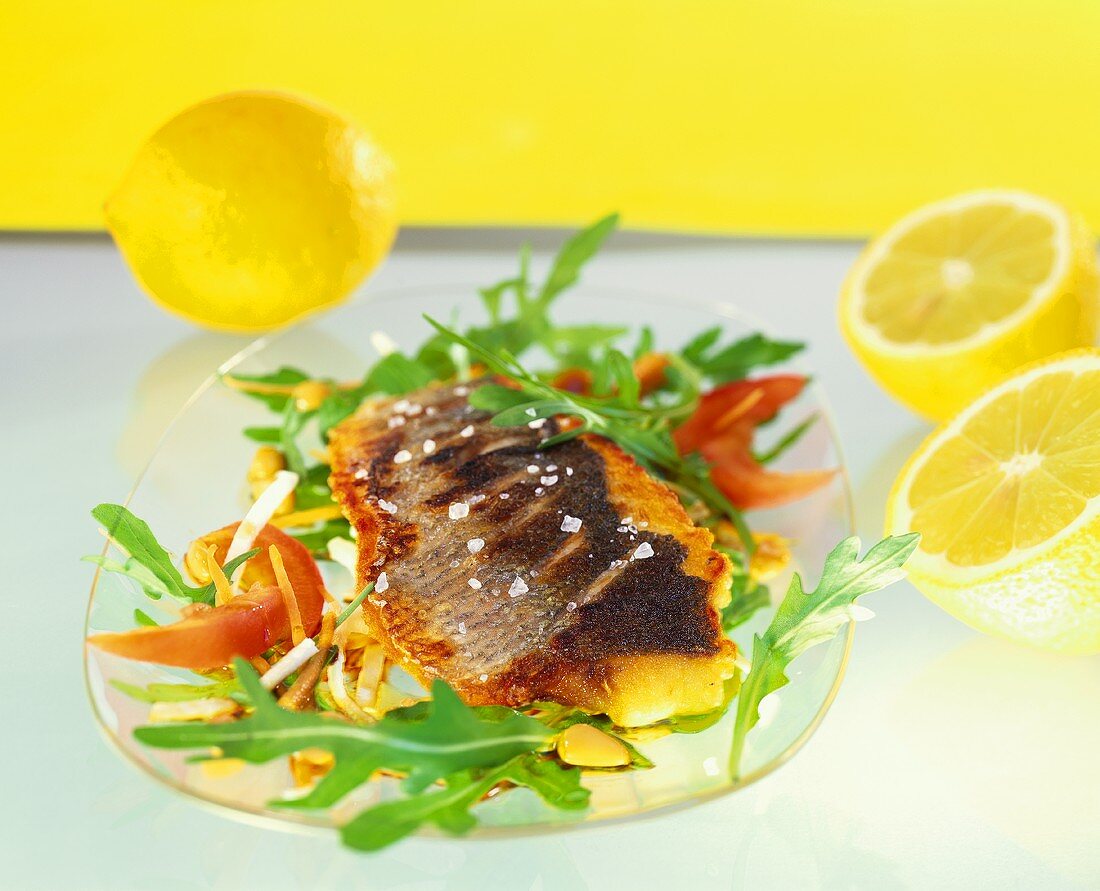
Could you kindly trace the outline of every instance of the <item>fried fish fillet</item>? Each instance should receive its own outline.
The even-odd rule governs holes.
[[[379,588],[364,604],[365,621],[393,659],[425,685],[440,676],[469,704],[521,705],[546,699],[609,715],[620,726],[641,726],[675,715],[704,713],[723,704],[725,683],[735,675],[735,645],[722,634],[718,610],[729,598],[730,561],[712,548],[712,533],[693,524],[675,495],[608,440],[590,435],[544,450],[540,443],[555,429],[553,421],[516,428],[493,427],[487,414],[470,407],[467,397],[474,385],[429,387],[403,399],[374,400],[331,432],[332,488],[357,533],[359,586],[379,579]]]

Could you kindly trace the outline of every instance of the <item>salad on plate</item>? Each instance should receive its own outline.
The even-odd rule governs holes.
[[[727,342],[715,326],[674,349],[657,347],[658,331],[603,324],[555,324],[554,306],[618,222],[612,214],[567,240],[542,283],[533,283],[525,250],[517,274],[480,291],[488,322],[475,326],[425,316],[423,345],[407,355],[374,331],[383,356],[357,380],[338,380],[287,365],[267,375],[223,374],[221,383],[270,408],[271,424],[244,429],[257,448],[245,475],[251,502],[237,519],[211,517],[212,530],[190,542],[161,543],[149,525],[123,505],[101,504],[92,513],[111,541],[105,554],[88,558],[175,613],[169,622],[136,608],[131,628],[94,631],[87,643],[99,653],[189,671],[188,682],[114,687],[149,706],[147,722],[133,733],[145,747],[191,751],[196,758],[258,764],[286,760],[290,782],[273,807],[323,812],[379,777],[397,777],[397,792],[340,821],[345,844],[376,851],[429,824],[456,835],[476,825],[478,804],[525,786],[551,808],[581,812],[589,805],[588,777],[655,769],[642,740],[704,731],[732,712],[724,769],[736,778],[763,699],[788,683],[787,666],[803,652],[870,613],[856,600],[897,580],[918,536],[888,537],[861,554],[858,538],[841,540],[827,557],[812,591],[795,572],[770,621],[743,653],[729,635],[774,603],[767,582],[781,576],[791,557],[787,540],[749,523],[750,511],[796,502],[833,480],[834,469],[778,470],[774,462],[808,430],[812,417],[760,447],[756,428],[783,422],[783,408],[803,392],[804,375],[771,371],[802,348],[758,334]]]

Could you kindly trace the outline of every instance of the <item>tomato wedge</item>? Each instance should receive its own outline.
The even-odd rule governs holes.
[[[312,636],[319,627],[324,600],[322,576],[309,551],[299,542],[273,526],[267,525],[259,533],[253,546],[261,549],[242,569],[241,586],[247,591],[227,604],[203,610],[170,625],[140,628],[125,632],[93,635],[88,641],[103,650],[126,658],[198,670],[209,670],[225,666],[238,656],[248,658],[262,654],[272,646],[291,637],[290,620],[268,556],[268,549],[272,544],[278,548],[295,595],[306,633]],[[233,524],[202,537],[201,541],[214,545],[217,561],[222,564],[238,524]]]
[[[805,376],[788,374],[732,382],[718,387],[704,395],[692,416],[672,434],[678,450],[683,455],[698,452],[711,466],[711,480],[732,504],[741,509],[772,507],[801,498],[833,479],[836,470],[784,472],[770,470],[755,460],[751,451],[756,426],[774,417],[782,407],[800,394],[806,383]]]

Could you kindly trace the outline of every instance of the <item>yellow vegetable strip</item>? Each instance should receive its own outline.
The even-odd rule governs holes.
[[[300,612],[291,583],[285,569],[280,553],[275,545],[270,545],[269,550],[269,555],[290,622],[291,628],[292,641],[296,647],[306,638],[305,631]]]
[[[342,513],[340,506],[335,504],[289,513],[274,517],[271,521],[271,525],[280,528],[297,527],[311,525],[318,522],[341,517]]]
[[[382,680],[385,661],[384,652],[380,646],[367,646],[362,655],[362,662],[356,685],[356,691],[355,696],[358,703],[363,706],[372,706],[375,702],[378,686]]]
[[[215,606],[221,606],[233,599],[234,594],[229,581],[215,558],[215,548],[211,546],[202,551],[207,572],[216,589],[215,600]]]

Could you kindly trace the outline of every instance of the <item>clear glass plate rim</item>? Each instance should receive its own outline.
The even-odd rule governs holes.
[[[682,800],[640,808],[633,813],[566,823],[479,827],[463,840],[514,838],[540,835],[588,827],[607,826],[643,818],[668,814],[731,795],[776,771],[797,754],[817,730],[835,700],[844,678],[854,639],[855,622],[849,621],[844,631],[843,651],[831,687],[816,714],[794,741],[777,758],[730,784]],[[159,772],[124,748],[100,711],[89,670],[86,642],[83,669],[85,689],[98,730],[108,743],[127,763],[177,794],[213,812],[263,828],[311,834],[330,833],[334,827],[330,820],[292,811],[279,815],[245,804],[230,804],[202,793]],[[260,336],[227,358],[190,394],[165,427],[122,503],[129,506],[165,441],[182,417],[224,374],[293,331],[308,325],[320,316],[311,314],[280,330]],[[628,298],[658,305],[687,305],[775,337],[773,329],[757,316],[727,301],[688,296],[672,296],[643,289],[580,284],[576,290],[610,298]],[[480,286],[469,281],[447,282],[389,286],[333,309],[333,313],[406,297],[460,293],[476,294]],[[837,456],[848,534],[855,535],[854,503],[847,463],[831,404],[823,386],[811,376],[810,384]],[[102,569],[97,566],[93,575],[85,615],[85,639],[89,633],[94,597]],[[415,833],[421,837],[454,838],[432,828]],[[802,371],[809,371],[801,359],[791,363]],[[106,556],[111,543],[105,541],[100,556]]]

